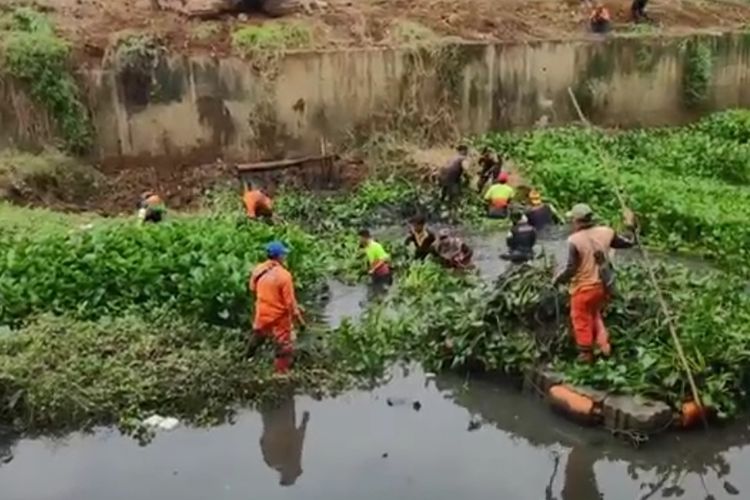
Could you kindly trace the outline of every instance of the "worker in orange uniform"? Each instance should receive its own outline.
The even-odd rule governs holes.
[[[252,336],[248,344],[248,357],[252,356],[263,341],[270,337],[276,345],[276,355],[274,363],[275,372],[281,374],[288,372],[293,362],[295,336],[293,332],[293,323],[295,319],[300,325],[304,325],[302,314],[296,300],[292,275],[282,264],[289,250],[280,242],[274,241],[267,245],[266,250],[268,259],[255,268],[250,276],[249,289],[256,295],[255,314]]]
[[[603,321],[602,313],[607,301],[611,294],[614,281],[609,255],[612,248],[628,248],[634,245],[633,239],[619,235],[610,227],[595,224],[593,212],[587,204],[576,204],[568,214],[574,231],[568,239],[568,258],[566,267],[554,280],[555,284],[570,282],[570,292],[571,296],[570,313],[576,343],[579,350],[579,360],[591,364],[594,360],[593,346],[595,341],[602,355],[609,356],[611,350],[608,333]],[[628,211],[624,214],[626,226],[632,230],[634,226],[634,218],[632,212]]]
[[[140,222],[147,222],[156,223],[161,222],[166,214],[166,206],[160,196],[151,191],[146,191],[140,196],[139,205],[138,218]]]
[[[259,217],[266,218],[271,218],[273,215],[272,207],[273,208],[272,200],[264,193],[253,185],[251,181],[246,181],[244,190],[243,201],[245,206],[246,214],[249,219],[253,220]]]
[[[598,1],[592,10],[590,16],[590,25],[592,32],[602,34],[609,32],[611,28],[611,17],[609,11],[602,3]]]

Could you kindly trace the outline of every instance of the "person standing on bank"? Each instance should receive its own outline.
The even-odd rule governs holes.
[[[571,221],[573,232],[568,239],[568,255],[566,268],[554,280],[554,285],[569,283],[571,320],[576,344],[579,351],[579,360],[586,363],[592,363],[594,359],[593,347],[595,342],[603,356],[609,356],[611,352],[608,333],[604,324],[602,312],[613,291],[614,276],[610,260],[611,249],[628,248],[634,246],[634,238],[618,235],[611,227],[595,224],[593,211],[587,204],[575,204],[567,215]],[[634,214],[627,210],[624,214],[625,224],[631,232],[634,228]]]

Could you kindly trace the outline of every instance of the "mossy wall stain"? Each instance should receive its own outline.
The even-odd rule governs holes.
[[[620,126],[680,124],[695,117],[696,111],[687,109],[681,99],[686,65],[682,49],[685,39],[615,37],[600,41],[537,42],[525,44],[454,44],[395,49],[370,49],[289,54],[278,61],[279,73],[269,82],[246,61],[231,58],[219,60],[203,56],[163,58],[146,73],[115,67],[102,67],[83,74],[98,135],[96,145],[101,160],[118,157],[144,158],[174,155],[188,162],[194,151],[238,161],[270,156],[317,152],[322,138],[334,144],[346,140],[354,128],[377,120],[381,115],[405,109],[413,115],[402,126],[420,127],[439,111],[452,113],[459,133],[468,134],[490,130],[567,123],[578,118],[567,91],[571,89],[588,118],[599,124]],[[750,34],[740,33],[700,37],[712,46],[713,62],[700,112],[735,106],[750,106]],[[5,118],[0,145],[25,134],[22,123]],[[305,102],[303,112],[294,104]]]

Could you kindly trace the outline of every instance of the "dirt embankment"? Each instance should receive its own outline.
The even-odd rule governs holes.
[[[587,19],[591,4],[572,0],[328,0],[323,7],[308,14],[299,13],[292,17],[310,26],[313,34],[312,46],[319,47],[390,45],[433,38],[454,37],[469,40],[497,40],[504,41],[579,38],[588,36]],[[219,16],[212,20],[187,19],[178,13],[154,9],[152,0],[36,0],[35,4],[50,12],[61,31],[89,56],[97,57],[102,55],[115,36],[124,31],[146,31],[157,34],[169,48],[187,51],[208,51],[217,55],[230,53],[231,33],[238,27],[266,22],[268,18],[260,13],[228,14]],[[653,0],[647,5],[654,24],[637,26],[629,22],[631,0],[603,0],[612,14],[615,32],[676,34],[699,29],[740,29],[750,26],[750,3],[740,1],[670,0]]]

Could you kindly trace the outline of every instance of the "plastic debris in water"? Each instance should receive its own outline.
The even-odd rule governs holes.
[[[147,427],[166,431],[170,431],[176,428],[180,424],[179,420],[173,417],[164,417],[157,415],[153,415],[142,422]]]

